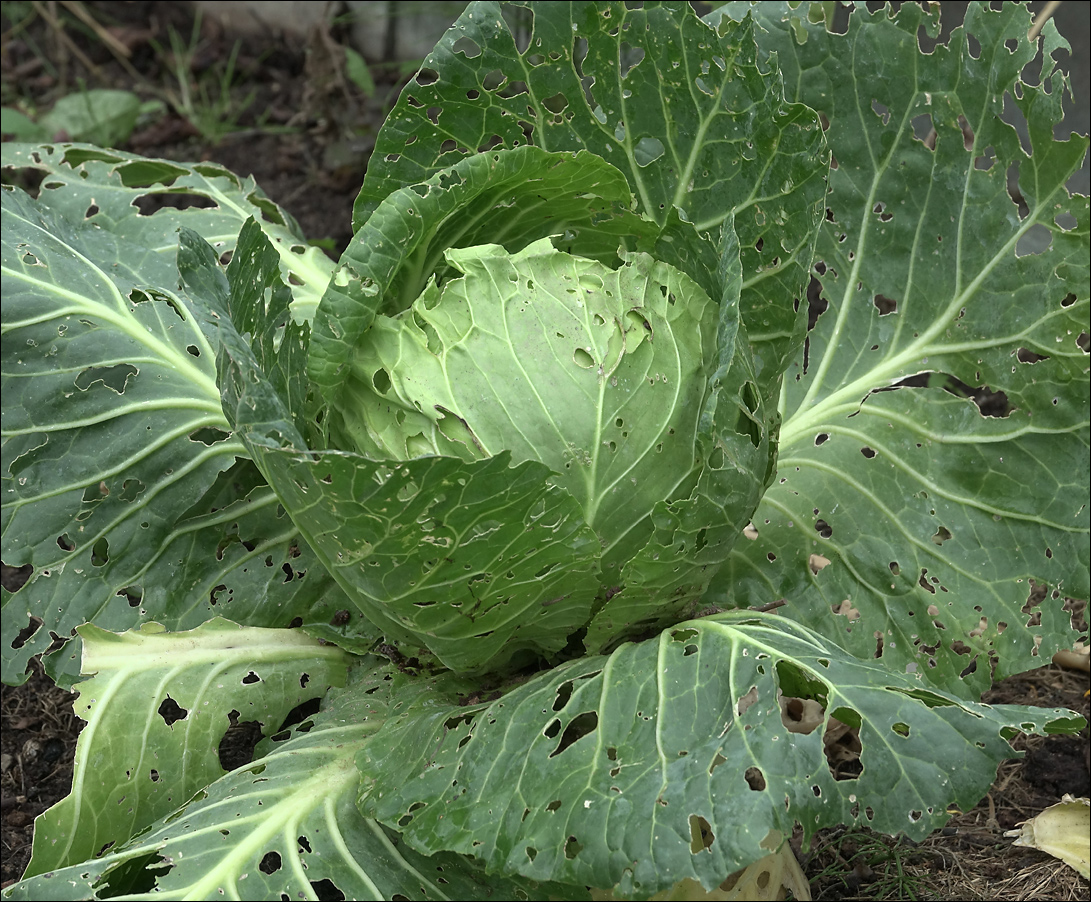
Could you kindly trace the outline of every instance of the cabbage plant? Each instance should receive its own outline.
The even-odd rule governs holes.
[[[3,561],[26,582],[4,598],[3,677],[17,684],[37,653],[87,722],[77,747],[71,795],[37,819],[32,863],[2,898],[586,898],[589,887],[627,899],[711,889],[800,834],[843,823],[921,838],[985,793],[1016,732],[1074,732],[1083,721],[1066,711],[980,703],[992,680],[1038,666],[1080,637],[1067,600],[1088,598],[1088,199],[1065,187],[1087,153],[1088,138],[1058,133],[1067,81],[1053,59],[1066,45],[1051,22],[1030,42],[1025,8],[970,5],[965,24],[928,53],[918,43],[939,34],[939,9],[853,10],[842,34],[827,26],[828,5],[728,4],[701,20],[687,4],[473,2],[434,49],[383,125],[354,212],[355,237],[336,265],[309,248],[292,219],[253,184],[213,164],[178,164],[80,144],[4,145],[3,164],[13,183],[41,180],[36,194],[3,189]],[[224,752],[240,724],[256,724],[262,737],[240,765]],[[1041,76],[1020,74],[1040,52]]]

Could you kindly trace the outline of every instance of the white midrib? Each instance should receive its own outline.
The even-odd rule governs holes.
[[[947,306],[918,337],[897,354],[818,401],[814,400],[820,389],[831,364],[851,306],[849,298],[859,278],[868,232],[866,228],[861,229],[851,274],[846,283],[832,336],[806,395],[794,414],[787,419],[781,429],[781,447],[785,448],[798,441],[839,412],[856,409],[866,395],[904,373],[904,368],[913,362],[934,353],[952,350],[948,347],[933,346],[932,342],[945,331],[954,317],[962,310],[1003,259],[1014,253],[1020,239],[1035,225],[1059,189],[1040,200],[1022,221],[1020,227],[966,286],[958,291],[962,276],[962,230],[966,204],[962,205],[958,227],[956,280],[956,292]],[[878,186],[891,158],[902,142],[895,141],[882,165],[877,165],[863,210],[873,210]],[[898,135],[904,134],[906,123],[913,106],[908,103]],[[964,197],[974,170],[968,166],[965,179]],[[978,347],[991,347],[995,342],[982,342]],[[963,344],[959,347],[967,350],[974,345]]]

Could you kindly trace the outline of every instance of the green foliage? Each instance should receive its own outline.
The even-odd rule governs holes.
[[[176,88],[167,88],[166,96],[179,115],[184,117],[207,140],[215,142],[238,128],[238,119],[254,101],[257,90],[252,90],[241,102],[232,96],[232,86],[236,79],[236,65],[241,43],[236,41],[225,64],[214,66],[209,72],[199,73],[194,63],[200,49],[202,16],[198,9],[189,38],[185,39],[173,27],[169,26],[169,48],[160,47],[155,41],[151,42],[175,78]]]
[[[939,25],[918,7],[852,14],[845,35],[825,31],[826,6],[726,5],[702,22],[686,4],[501,4],[472,3],[406,89],[382,131],[354,212],[356,236],[335,268],[255,186],[212,164],[180,165],[79,145],[5,146],[4,167],[45,173],[38,197],[3,190],[4,563],[34,571],[22,590],[4,594],[4,680],[22,680],[28,659],[79,628],[79,639],[45,659],[58,680],[78,683],[82,732],[72,795],[39,820],[31,868],[6,898],[209,897],[585,898],[587,886],[641,899],[694,880],[711,889],[791,833],[843,823],[921,837],[984,793],[1015,732],[1072,732],[1082,721],[1066,711],[978,703],[992,677],[1025,670],[1076,638],[1061,596],[1088,597],[1088,201],[1063,187],[1087,151],[1087,138],[1053,139],[1065,83],[1051,57],[1064,42],[1046,25],[1043,86],[1020,81],[1032,56],[1025,9],[973,7],[948,44],[922,56],[916,35]],[[264,733],[252,761],[225,774],[216,752],[231,723],[250,720]],[[1029,145],[999,117],[1006,100],[1027,119]],[[174,194],[200,198],[200,206],[140,211]],[[986,412],[968,396],[982,386],[1002,394]],[[291,709],[321,701],[320,712],[286,721]]]
[[[158,105],[154,102],[145,105],[132,91],[93,89],[70,94],[59,99],[50,110],[34,122],[16,109],[3,108],[3,133],[14,134],[19,141],[45,141],[60,137],[66,140],[87,142],[108,147],[124,144],[135,128],[141,114],[156,109]]]
[[[1038,636],[1061,634],[1069,622],[1059,603],[1028,610],[1032,579],[1048,588],[1052,598],[1089,596],[1087,541],[1088,349],[1088,200],[1064,189],[1088,150],[1082,138],[1054,141],[1052,127],[1062,119],[1063,75],[1044,66],[1042,89],[1022,84],[1021,97],[996,88],[1015,83],[1036,50],[1024,37],[1024,14],[1014,7],[997,14],[973,5],[951,41],[914,66],[893,63],[917,58],[917,29],[939,25],[909,3],[893,19],[883,11],[859,16],[843,38],[816,27],[801,44],[780,19],[762,20],[789,85],[826,117],[838,167],[830,172],[827,220],[815,253],[827,308],[810,336],[808,353],[788,369],[781,402],[780,475],[754,518],[760,537],[739,547],[712,596],[743,604],[762,603],[772,586],[799,607],[802,618],[859,655],[876,654],[876,632],[882,633],[882,659],[897,670],[918,666],[943,685],[957,688],[964,672],[975,689],[1043,662]],[[1006,397],[1002,415],[982,415],[958,386],[983,386]],[[1029,146],[1000,117],[1007,96],[1027,119]],[[798,565],[812,551],[834,562],[816,575]],[[1007,193],[1008,170],[1017,174],[1022,211]],[[975,60],[967,50],[967,32],[989,51]],[[847,598],[859,616],[828,617]],[[1063,40],[1049,27],[1044,33],[1047,53]]]

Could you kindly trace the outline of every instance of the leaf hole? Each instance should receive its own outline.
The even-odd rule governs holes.
[[[501,87],[507,80],[506,75],[499,69],[493,69],[485,75],[480,84],[484,90],[492,92]]]
[[[638,166],[643,168],[662,157],[665,153],[665,147],[661,140],[652,136],[644,136],[637,142],[633,150],[633,157]]]
[[[595,366],[595,360],[588,351],[583,348],[576,348],[573,354],[573,360],[576,365],[582,368],[587,369],[591,368]]]
[[[282,868],[282,860],[280,854],[275,851],[270,851],[264,855],[259,865],[259,870],[263,873],[269,875],[274,873]]]
[[[456,40],[452,46],[452,51],[463,55],[469,59],[473,59],[477,57],[482,53],[481,48],[474,40],[467,36],[463,35]]]
[[[859,729],[862,722],[859,714],[852,709],[840,708],[834,711],[826,721],[823,737],[823,749],[829,771],[835,780],[840,781],[858,779],[863,770],[860,761],[862,746],[859,737]]]
[[[198,442],[207,446],[211,446],[219,442],[225,441],[231,437],[230,434],[220,429],[212,427],[204,427],[189,434],[190,441]]]
[[[1032,255],[1042,255],[1052,246],[1053,233],[1045,226],[1040,223],[1035,223],[1020,237],[1016,245],[1015,254],[1016,258]]]
[[[119,590],[116,594],[121,597],[125,598],[129,606],[133,608],[139,607],[143,597],[143,589],[139,586],[128,586]]]
[[[131,206],[136,207],[141,216],[149,216],[161,209],[168,208],[180,210],[193,209],[218,209],[219,205],[210,197],[180,189],[140,195],[131,202]],[[221,171],[216,175],[223,175]]]
[[[598,725],[598,716],[595,711],[581,713],[573,719],[565,729],[557,746],[548,757],[552,758],[562,753],[578,741],[594,732]]]
[[[1006,187],[1009,197],[1016,206],[1020,221],[1025,220],[1031,210],[1019,186],[1020,174],[1020,162],[1016,160],[1009,165],[1006,174]]]
[[[767,785],[762,771],[757,766],[751,766],[745,771],[744,778],[752,791],[764,791]]]
[[[689,819],[691,838],[690,850],[692,854],[697,854],[703,851],[710,851],[715,836],[708,821],[702,815],[690,814]]]
[[[1018,361],[1022,363],[1032,364],[1049,359],[1049,355],[1042,355],[1025,348],[1019,348],[1016,355]]]
[[[897,301],[894,300],[881,294],[876,294],[873,298],[873,304],[878,310],[880,316],[887,316],[897,311]]]
[[[635,46],[623,41],[621,44],[619,53],[620,67],[620,73],[622,80],[626,79],[629,74],[645,57],[645,52],[643,48]]]
[[[168,727],[172,727],[174,723],[187,719],[189,711],[183,708],[174,701],[168,694],[161,704],[158,709],[158,714],[163,718],[164,722]]]
[[[333,881],[327,878],[314,881],[310,881],[314,894],[314,898],[328,902],[345,902],[347,896],[336,885]],[[391,896],[392,902],[410,902],[409,897],[396,893]]]
[[[222,769],[228,772],[250,763],[253,759],[254,751],[262,736],[262,724],[257,721],[240,721],[240,712],[234,709],[228,712],[228,726],[217,747],[218,760]]]
[[[927,580],[927,568],[922,568],[918,583],[921,587],[925,589],[933,595],[936,595],[936,590],[932,584]]]
[[[860,449],[863,456],[868,459],[872,459],[876,456],[876,452],[871,448],[866,446]]]
[[[563,92],[558,92],[541,101],[542,106],[551,113],[558,114],[562,113],[569,105],[568,99]]]
[[[123,394],[126,388],[128,379],[139,372],[137,368],[129,364],[119,364],[107,367],[88,367],[79,373],[74,382],[77,388],[85,392],[97,383],[101,383],[107,388],[119,395]]]
[[[104,537],[100,537],[94,544],[92,549],[91,560],[92,565],[96,567],[103,567],[109,560],[109,545],[108,540]]]
[[[924,113],[915,117],[911,120],[911,124],[913,132],[914,140],[920,141],[929,151],[934,151],[936,144],[936,133],[932,117],[930,113]]]

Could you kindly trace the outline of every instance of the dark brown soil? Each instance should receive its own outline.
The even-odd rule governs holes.
[[[375,68],[377,91],[365,98],[334,62],[339,34],[318,33],[305,48],[297,41],[241,40],[236,78],[230,89],[233,129],[222,135],[203,134],[175,110],[135,132],[125,148],[149,156],[181,160],[214,160],[256,181],[297,219],[308,239],[327,239],[330,253],[337,256],[351,238],[351,210],[378,127],[400,88],[396,66]],[[957,815],[946,829],[920,844],[841,829],[822,832],[802,858],[816,899],[959,899],[1076,898],[1086,892],[1087,882],[1044,853],[1013,847],[1002,833],[1068,794],[1090,795],[1088,732],[1077,737],[1036,737],[1021,741],[1028,755],[1002,766],[990,795],[972,811]],[[54,23],[41,16],[20,29],[4,16],[0,60],[4,105],[44,110],[83,80],[88,87],[127,88],[148,99],[164,98],[178,84],[166,49],[171,28],[188,40],[194,23],[188,5],[142,2],[82,3],[100,26],[131,49],[125,67],[93,30],[75,20],[61,4],[40,4],[59,18]],[[34,818],[69,792],[76,737],[82,724],[72,713],[71,696],[36,670],[24,686],[2,688],[1,772],[2,886],[18,879],[29,860]],[[989,702],[1068,707],[1088,717],[1087,675],[1051,666],[1004,681],[986,696]],[[205,21],[193,54],[191,79],[216,89],[236,39]],[[83,54],[90,68],[71,47],[69,39]]]
[[[252,175],[267,194],[294,215],[308,240],[329,241],[328,250],[337,256],[351,238],[351,211],[378,128],[401,88],[398,66],[376,66],[376,92],[368,98],[345,75],[337,33],[319,32],[309,41],[248,38],[225,34],[210,18],[203,20],[197,41],[192,40],[193,14],[187,3],[131,2],[86,2],[82,4],[105,32],[128,47],[130,55],[123,64],[101,36],[54,3],[60,29],[41,15],[13,23],[5,13],[0,24],[4,38],[0,51],[3,103],[31,114],[49,110],[56,100],[85,86],[131,90],[145,100],[161,100],[166,106],[165,115],[137,129],[123,148],[143,155],[184,161],[215,160],[243,176]],[[188,76],[192,95],[209,97],[210,102],[194,101],[198,109],[210,116],[227,72],[227,62],[237,42],[238,50],[224,119],[204,134],[171,105],[182,96],[169,37],[172,31],[191,49]],[[68,43],[75,43],[91,70]]]

